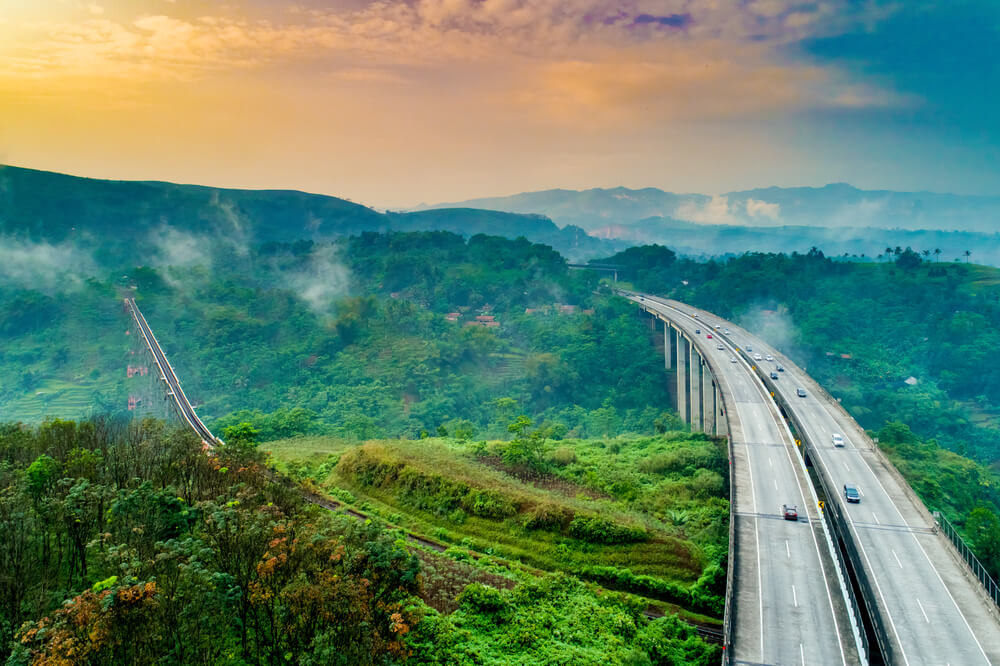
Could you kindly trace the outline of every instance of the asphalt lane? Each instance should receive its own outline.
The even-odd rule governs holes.
[[[836,501],[850,524],[850,532],[863,558],[863,564],[877,592],[877,601],[900,664],[914,665],[1000,664],[1000,624],[995,613],[951,551],[951,546],[936,532],[934,521],[852,418],[801,369],[768,344],[731,323],[704,312],[701,318],[730,329],[734,340],[743,347],[751,346],[754,354],[772,355],[777,361],[758,363],[767,373],[779,363],[785,368],[771,384],[795,413],[812,445],[811,455],[826,472],[836,491],[827,501]],[[844,483],[857,485],[862,495],[860,503],[848,503],[841,490]],[[834,433],[844,436],[844,447],[833,446]],[[796,395],[799,387],[806,389],[806,397]]]
[[[831,567],[829,554],[823,555],[822,527],[803,468],[795,458],[794,443],[769,395],[745,362],[731,363],[732,350],[716,350],[717,343],[693,332],[705,326],[648,297],[639,303],[670,318],[697,343],[725,395],[735,455],[737,536],[739,552],[735,596],[736,602],[733,649],[735,663],[770,664],[838,664],[857,663],[857,653],[846,615],[846,604]],[[797,506],[800,521],[784,521],[781,507],[785,504]]]

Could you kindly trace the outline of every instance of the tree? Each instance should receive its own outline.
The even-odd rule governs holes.
[[[540,472],[544,467],[544,459],[547,435],[547,429],[542,428],[531,430],[533,423],[526,415],[521,415],[506,427],[509,432],[514,433],[515,438],[504,447],[502,454],[503,461],[510,465],[524,465]]]
[[[247,448],[254,448],[257,444],[260,431],[247,421],[240,424],[226,427],[223,431],[223,438],[227,445],[231,446]]]
[[[965,250],[963,254],[966,258],[966,262],[969,263],[969,260],[972,253],[971,250]]]

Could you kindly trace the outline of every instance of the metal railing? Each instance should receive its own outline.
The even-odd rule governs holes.
[[[952,543],[995,604],[1000,608],[1000,588],[981,563],[952,524],[937,511],[934,511],[932,515],[944,533]]]

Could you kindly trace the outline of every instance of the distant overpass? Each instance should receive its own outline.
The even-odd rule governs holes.
[[[145,343],[159,371],[161,380],[165,382],[167,390],[167,395],[171,398],[180,416],[185,422],[202,440],[208,446],[212,447],[223,442],[212,434],[200,419],[186,396],[172,367],[141,312],[135,302],[134,298],[125,298],[125,307],[131,313],[133,320]]]
[[[617,282],[618,273],[626,268],[625,266],[610,264],[588,263],[566,263],[567,267],[570,268],[580,270],[593,270],[603,272],[609,272],[613,274],[613,281]]]

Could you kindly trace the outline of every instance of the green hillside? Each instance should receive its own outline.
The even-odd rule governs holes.
[[[515,238],[522,235],[533,241],[546,243],[575,258],[592,256],[620,247],[587,235],[576,227],[559,228],[547,217],[464,208],[416,213],[382,213],[344,199],[295,191],[228,189],[158,182],[108,181],[0,165],[0,233],[23,241],[58,243],[69,242],[93,252],[99,264],[170,264],[179,239],[170,233],[196,238],[201,245],[211,244],[242,252],[248,245],[272,241],[289,242],[305,239],[324,241],[365,232],[447,230],[467,237],[482,233]]]

